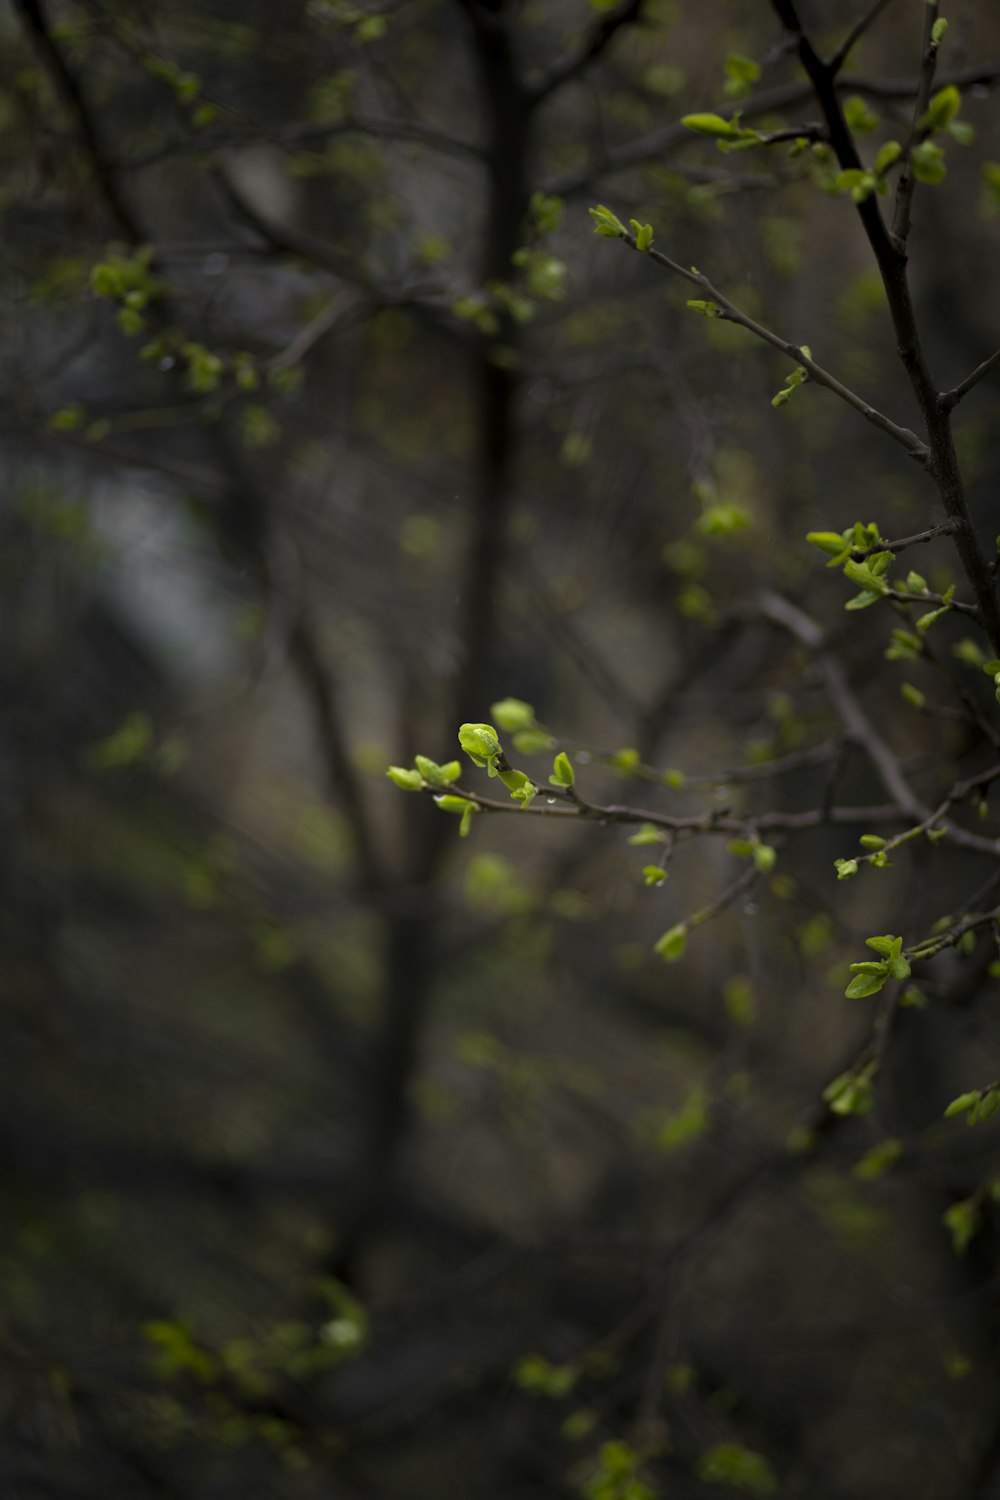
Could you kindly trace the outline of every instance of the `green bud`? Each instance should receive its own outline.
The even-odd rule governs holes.
[[[554,759],[553,768],[553,773],[549,778],[550,783],[555,786],[565,788],[573,788],[575,777],[572,765],[565,752],[559,752]]]
[[[391,766],[387,769],[386,774],[396,786],[403,790],[412,791],[420,791],[424,782],[419,771],[395,766]]]
[[[504,733],[513,733],[529,729],[534,725],[535,713],[533,707],[524,701],[513,698],[506,698],[491,705],[491,715]]]
[[[654,951],[667,962],[674,962],[680,959],[685,952],[687,935],[687,925],[681,922],[668,930],[659,938],[654,946]]]
[[[587,210],[595,222],[595,232],[601,236],[616,238],[624,236],[627,232],[624,225],[611,210],[602,205]]]
[[[466,723],[460,726],[458,734],[460,745],[477,766],[483,767],[502,754],[502,749],[496,730],[489,724]]]

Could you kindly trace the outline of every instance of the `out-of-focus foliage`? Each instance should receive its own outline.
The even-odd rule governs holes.
[[[952,390],[1000,344],[996,265],[1000,16],[963,0],[938,17],[914,3],[418,0],[383,5],[15,0],[0,19],[2,590],[3,1043],[0,1047],[0,1495],[213,1497],[579,1496],[607,1500],[746,1494],[842,1500],[987,1498],[1000,1486],[996,1357],[996,821],[997,653],[950,534],[893,549],[946,519],[922,458],[926,434],[862,223],[893,212],[904,175],[914,182],[908,268],[923,347],[940,389]],[[996,533],[997,393],[988,373],[953,414],[957,461],[990,566]],[[794,12],[829,59],[867,16],[832,86],[862,164],[844,167],[786,29]]]

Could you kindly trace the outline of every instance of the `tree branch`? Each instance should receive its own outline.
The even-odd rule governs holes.
[[[531,107],[537,106],[570,81],[582,75],[592,62],[602,54],[621,27],[641,21],[644,0],[622,0],[618,7],[596,23],[582,43],[553,65],[551,69],[530,92]]]
[[[892,0],[876,0],[867,12],[861,16],[852,28],[847,37],[835,54],[831,57],[828,65],[832,73],[836,74],[840,70],[853,48]]]
[[[929,450],[916,434],[892,421],[817,363],[798,346],[791,343],[758,322],[740,309],[718,290],[706,276],[694,269],[689,269],[652,247],[644,253],[659,264],[703,291],[708,300],[716,304],[728,320],[738,324],[806,369],[813,380],[831,391],[906,449],[909,454],[923,463],[928,460]],[[632,249],[638,250],[635,237],[627,230],[622,237]]]
[[[957,386],[941,395],[940,402],[943,410],[950,411],[983,379],[1000,363],[1000,350],[997,350],[977,367]]]

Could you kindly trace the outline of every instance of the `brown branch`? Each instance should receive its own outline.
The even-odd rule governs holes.
[[[983,379],[1000,363],[1000,350],[997,350],[978,366],[957,386],[941,395],[940,404],[945,411],[950,411]]]
[[[173,157],[188,155],[203,156],[206,152],[238,150],[263,144],[284,147],[302,146],[350,135],[364,135],[384,144],[416,144],[438,152],[463,158],[483,159],[483,148],[476,143],[459,140],[418,122],[351,117],[346,119],[322,123],[299,123],[276,129],[259,126],[251,130],[205,131],[195,136],[184,136],[168,140],[135,157],[121,159],[115,163],[117,169],[131,172],[140,171]]]
[[[874,0],[874,4],[862,15],[851,29],[846,39],[830,59],[828,65],[832,73],[838,73],[851,51],[864,34],[868,31],[891,0]]]
[[[991,575],[972,524],[947,409],[943,405],[929,369],[919,333],[908,277],[905,240],[896,239],[889,233],[874,194],[857,205],[857,211],[872,250],[884,286],[901,359],[925,422],[930,453],[926,468],[936,484],[943,508],[955,525],[955,547],[980,609],[982,624],[996,652],[1000,655],[1000,612]],[[794,0],[771,0],[773,9],[796,46],[801,63],[813,87],[830,132],[830,140],[842,170],[864,170],[844,115],[833,74],[816,52],[802,26]],[[917,96],[927,84],[927,63],[912,93]]]
[[[906,449],[911,456],[924,463],[930,454],[927,446],[912,431],[895,423],[817,363],[798,346],[781,337],[738,308],[703,274],[692,268],[687,268],[656,249],[643,252],[656,262],[693,285],[705,294],[706,299],[716,304],[725,318],[746,329],[762,341],[777,349],[798,365],[804,367],[813,380],[831,391]],[[635,237],[627,230],[622,237],[631,248],[638,251]]]
[[[78,80],[67,64],[61,50],[54,40],[41,0],[14,0],[15,7],[58,93],[71,114],[76,117],[82,142],[106,205],[118,228],[130,242],[139,244],[143,238],[138,222],[118,188],[111,162],[104,149],[96,122]]]
[[[920,123],[928,108],[938,56],[938,48],[932,39],[932,29],[938,14],[938,0],[928,0],[925,5],[922,61],[911,126],[903,155],[903,164],[897,186],[892,229],[892,241],[898,252],[904,253],[912,224],[912,206],[917,180],[913,169],[912,152],[924,132]]]
[[[698,138],[677,121],[625,145],[608,151],[599,161],[552,178],[545,186],[545,192],[570,197],[590,190],[595,181],[602,177],[653,160],[659,160],[679,146],[693,144]],[[808,101],[813,91],[811,83],[797,81],[757,93],[739,104],[726,100],[712,111],[729,120],[739,108],[745,121],[796,107]],[[833,80],[837,95],[859,94],[877,101],[892,102],[912,99],[916,90],[913,81],[839,75]],[[1000,62],[956,71],[939,76],[940,86],[953,85],[961,89],[995,84],[1000,78]]]
[[[578,77],[602,54],[618,31],[623,27],[641,21],[644,0],[622,0],[618,7],[596,23],[582,43],[554,65],[538,84],[530,92],[530,100],[533,107],[541,103],[566,84]]]

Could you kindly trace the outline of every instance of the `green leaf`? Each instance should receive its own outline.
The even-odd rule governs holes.
[[[565,752],[559,752],[554,759],[553,768],[553,773],[549,778],[550,783],[555,786],[565,788],[573,788],[575,777],[572,765]]]
[[[660,886],[668,877],[668,873],[663,867],[655,865],[648,865],[644,867],[642,872],[645,884],[648,886]]]
[[[449,813],[464,816],[468,809],[476,810],[476,805],[468,799],[460,796],[447,794],[435,796],[434,801],[439,808]]]
[[[959,1255],[963,1255],[982,1224],[982,1212],[974,1200],[970,1199],[958,1202],[950,1206],[943,1216],[943,1222],[950,1233],[954,1250]]]
[[[967,1112],[979,1099],[980,1093],[977,1089],[963,1094],[952,1100],[944,1112],[944,1118],[954,1117]]]
[[[702,1483],[721,1486],[765,1497],[777,1494],[778,1486],[771,1467],[763,1456],[734,1441],[727,1441],[716,1444],[701,1454],[696,1465],[696,1475]]]
[[[776,850],[771,846],[764,844],[756,844],[752,852],[753,861],[758,871],[767,874],[773,869],[777,856]]]
[[[554,749],[555,741],[552,736],[543,730],[534,728],[517,731],[513,736],[513,745],[519,754],[528,755],[542,753]]]
[[[626,232],[625,226],[610,209],[602,205],[589,208],[588,212],[595,222],[595,232],[605,237],[616,238],[624,236]]]
[[[878,850],[885,847],[886,840],[880,836],[873,834],[866,834],[859,837],[859,843],[863,848],[871,850]]]
[[[864,564],[848,558],[844,565],[843,569],[845,576],[859,587],[869,592],[884,593],[889,585],[873,570]]]
[[[666,835],[652,824],[647,823],[640,826],[638,830],[628,838],[627,842],[631,846],[640,847],[665,843]]]
[[[949,23],[946,18],[938,18],[933,24],[931,34],[932,45],[939,46],[947,31]]]
[[[883,144],[876,155],[874,166],[874,170],[877,175],[883,175],[888,169],[902,154],[902,146],[898,141],[892,140]]]
[[[847,998],[863,998],[878,993],[884,986],[889,976],[883,968],[880,972],[872,973],[862,972],[857,974],[847,987],[844,993]]]
[[[680,1108],[661,1124],[656,1134],[656,1145],[661,1151],[670,1152],[676,1150],[705,1133],[710,1123],[708,1096],[702,1086],[696,1085],[689,1092]]]
[[[689,130],[715,139],[738,139],[742,132],[739,126],[717,114],[709,113],[694,113],[682,117],[680,123]]]
[[[888,1138],[870,1149],[858,1162],[853,1169],[853,1175],[861,1181],[873,1181],[884,1175],[901,1157],[904,1149],[901,1141],[895,1138]]]
[[[823,551],[837,557],[844,553],[846,545],[844,534],[829,532],[819,532],[811,532],[806,535],[806,540]]]
[[[921,183],[935,185],[943,181],[948,173],[942,149],[934,141],[927,140],[912,148],[910,159],[914,177]]]
[[[841,880],[852,877],[858,873],[859,865],[857,859],[836,859],[835,864],[838,873],[837,878]]]
[[[938,131],[945,129],[955,118],[961,109],[962,97],[959,89],[954,85],[948,85],[932,96],[927,110],[917,123],[920,129]]]
[[[693,299],[687,299],[686,306],[709,318],[720,318],[724,317],[723,309],[713,301]]]
[[[630,224],[636,243],[636,250],[643,252],[649,251],[653,241],[654,233],[651,224],[640,224],[636,219],[631,219]]]
[[[514,733],[532,728],[535,720],[535,711],[531,705],[515,698],[506,698],[491,705],[490,714],[501,730],[506,733]]]
[[[687,933],[687,927],[686,923],[679,923],[668,930],[657,940],[653,951],[668,962],[675,962],[682,957],[686,949]]]
[[[900,686],[900,693],[903,699],[911,706],[917,709],[924,708],[926,701],[925,694],[914,685],[904,681]]]
[[[866,945],[886,958],[898,956],[902,947],[902,938],[898,938],[891,935],[879,935],[866,938]]]
[[[880,124],[879,116],[872,112],[863,98],[858,95],[852,95],[845,100],[843,108],[845,119],[851,131],[855,134],[871,134]]]
[[[387,777],[400,789],[410,791],[420,791],[423,784],[423,779],[419,771],[391,765],[386,772]]]
[[[458,734],[460,746],[479,768],[487,765],[502,754],[502,748],[496,731],[491,724],[466,723],[460,726]]]

